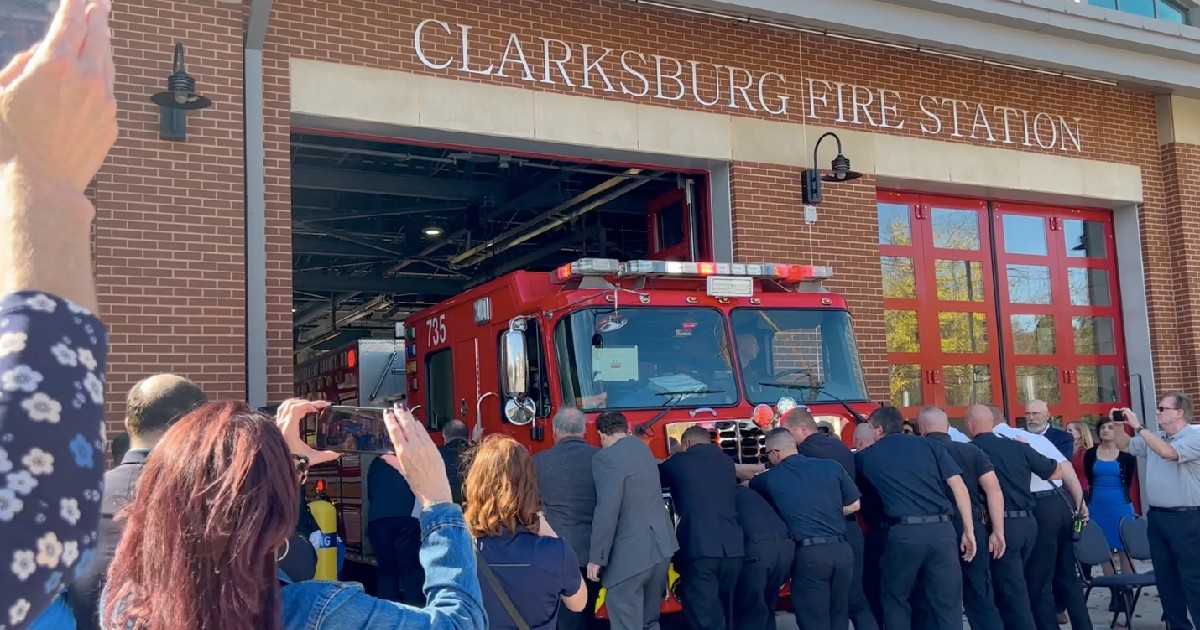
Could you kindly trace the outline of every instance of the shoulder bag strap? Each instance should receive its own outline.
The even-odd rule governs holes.
[[[489,565],[476,546],[475,555],[479,569],[492,590],[512,621],[519,630],[531,630],[518,611]]]

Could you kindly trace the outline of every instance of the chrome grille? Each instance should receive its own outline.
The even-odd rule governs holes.
[[[742,421],[717,421],[711,426],[710,431],[714,435],[715,443],[736,461],[743,463],[767,463],[764,446],[766,434],[763,429],[748,420]]]

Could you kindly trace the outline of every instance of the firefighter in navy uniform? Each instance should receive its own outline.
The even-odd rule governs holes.
[[[1005,554],[1004,531],[1004,498],[993,466],[984,452],[972,444],[952,441],[949,431],[950,426],[946,411],[931,405],[920,412],[917,424],[919,434],[944,446],[963,471],[963,480],[970,494],[974,523],[967,523],[965,527],[973,527],[977,542],[981,547],[970,562],[963,561],[961,565],[963,581],[963,607],[972,630],[1002,630],[1003,624],[995,600],[990,571],[990,561]],[[964,523],[956,517],[954,523],[959,535],[964,531]],[[928,615],[928,610],[922,610],[922,615]],[[986,543],[987,553],[982,547]]]
[[[764,496],[783,517],[795,546],[791,592],[792,604],[800,630],[840,630],[848,627],[850,590],[854,561],[853,552],[845,537],[846,515],[858,511],[860,493],[848,473],[836,462],[797,455],[794,437],[785,429],[775,429],[766,438],[766,451],[773,467],[750,480],[750,488]]]
[[[745,559],[739,576],[734,599],[734,627],[740,630],[776,630],[775,613],[781,590],[789,578],[795,549],[786,524],[763,496],[743,485],[739,485],[736,492],[736,506],[738,519],[745,536]]]
[[[879,494],[888,528],[881,564],[884,625],[890,630],[909,630],[912,626],[912,607],[910,601],[916,582],[920,578],[932,614],[924,628],[943,630],[960,630],[962,626],[962,579],[959,557],[968,562],[974,558],[976,545],[973,530],[964,531],[959,538],[950,518],[955,509],[963,522],[972,522],[971,503],[961,470],[945,448],[934,441],[903,433],[903,418],[896,407],[883,407],[872,413],[869,422],[881,436],[879,441],[861,453],[862,476]],[[947,496],[943,483],[948,485],[955,499],[953,505]]]
[[[840,439],[821,431],[825,423],[818,424],[807,408],[797,407],[784,414],[780,420],[780,426],[789,430],[797,442],[797,452],[803,456],[836,461],[845,469],[852,479],[856,479],[856,466],[854,454]],[[865,556],[865,541],[863,532],[856,515],[848,515],[845,534],[855,556],[855,569],[851,584],[850,605],[851,621],[855,630],[878,630],[878,624],[863,589],[863,579]]]
[[[1006,545],[1005,555],[991,561],[992,582],[996,601],[1006,630],[1022,630],[1036,628],[1027,585],[1025,567],[1031,557],[1037,533],[1037,523],[1034,517],[1036,501],[1030,487],[1031,474],[1047,480],[1057,475],[1057,467],[1054,461],[1034,451],[1029,445],[993,434],[994,423],[992,411],[987,406],[977,405],[967,409],[966,416],[967,427],[975,445],[987,455],[1000,482],[1004,499],[1004,534]]]

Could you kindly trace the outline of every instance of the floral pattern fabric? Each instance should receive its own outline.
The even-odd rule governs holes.
[[[105,442],[103,426],[103,389],[108,342],[106,328],[92,313],[66,300],[39,293],[18,293],[0,297],[0,630],[25,629],[94,558],[103,484]]]

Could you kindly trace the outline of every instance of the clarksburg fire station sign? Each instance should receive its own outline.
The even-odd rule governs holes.
[[[426,18],[416,25],[413,34],[415,54],[427,68],[476,76],[515,77],[526,82],[569,87],[668,102],[691,101],[705,108],[723,108],[788,117],[799,104],[801,115],[810,120],[896,130],[917,128],[926,136],[973,139],[1000,144],[1082,153],[1080,119],[1056,114],[924,94],[906,94],[899,91],[810,78],[797,82],[776,72],[757,73],[736,66],[686,60],[632,50],[621,50],[542,37],[533,42],[509,33],[503,53],[497,57],[478,54],[479,36],[467,25]]]

